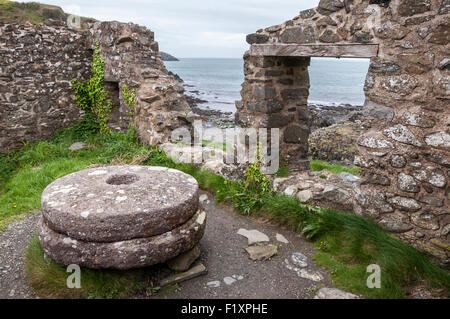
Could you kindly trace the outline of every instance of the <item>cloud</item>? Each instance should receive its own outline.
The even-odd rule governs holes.
[[[166,51],[180,57],[233,57],[240,58],[249,45],[245,42],[245,35],[254,32],[258,29],[281,23],[296,16],[300,10],[317,6],[319,0],[173,0],[129,0],[125,1],[99,0],[42,0],[46,3],[61,6],[64,11],[106,21],[116,20],[123,22],[132,22],[143,25],[155,32],[156,39],[160,44],[161,50]]]

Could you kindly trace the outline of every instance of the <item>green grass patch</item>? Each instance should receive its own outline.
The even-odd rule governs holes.
[[[284,162],[285,161],[280,161],[279,167],[275,175],[278,177],[288,177],[292,174],[291,173],[288,167]]]
[[[327,170],[332,173],[335,174],[339,174],[343,172],[347,172],[359,177],[359,173],[361,169],[358,167],[349,167],[337,164],[334,164],[323,161],[317,160],[311,160],[310,165],[310,169],[313,171],[318,171]]]
[[[227,151],[227,144],[222,142],[216,142],[212,141],[202,140],[202,144],[204,147],[208,147],[221,150],[225,152]]]
[[[28,2],[2,1],[0,0],[0,22],[7,23],[22,23],[29,22],[33,24],[42,24],[49,19],[54,20],[66,21],[68,15],[60,7],[52,5],[43,4],[36,2]],[[81,17],[82,28],[86,28],[86,22],[95,22],[95,19]]]

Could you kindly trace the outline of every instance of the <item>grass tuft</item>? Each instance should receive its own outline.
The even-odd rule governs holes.
[[[313,171],[318,171],[327,170],[332,173],[335,174],[339,174],[343,172],[347,172],[352,174],[356,176],[359,176],[360,167],[349,167],[337,164],[334,164],[323,161],[317,160],[311,160],[310,165],[310,169]]]

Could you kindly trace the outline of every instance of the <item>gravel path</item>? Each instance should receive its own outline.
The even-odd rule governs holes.
[[[4,232],[0,232],[0,299],[25,298],[36,298],[36,296],[28,285],[24,273],[24,257],[25,251],[33,235],[36,234],[36,227],[40,214],[31,214],[22,220],[14,222],[7,226]]]
[[[204,205],[208,215],[206,233],[200,244],[202,252],[201,260],[208,270],[209,274],[181,283],[181,291],[165,296],[154,296],[158,298],[295,298],[313,298],[312,288],[319,285],[331,288],[326,271],[314,265],[312,258],[314,251],[312,244],[306,241],[296,233],[250,218],[233,213],[229,208],[217,205],[209,194],[202,192],[210,198]],[[25,219],[10,224],[4,232],[0,234],[0,298],[37,298],[28,286],[24,274],[24,252],[31,238],[36,232],[36,225],[40,215],[29,215]],[[249,230],[255,229],[267,235],[272,243],[279,244],[278,254],[266,261],[252,261],[245,249],[248,245],[246,238],[236,233],[242,228]],[[312,274],[319,272],[324,279],[318,282],[299,277],[294,269],[288,269],[285,259],[289,259],[292,266],[291,257],[294,252],[300,252],[308,257],[308,268],[303,268]],[[277,234],[282,234],[290,243],[279,243],[276,239]]]
[[[314,252],[314,247],[297,233],[247,217],[235,214],[228,208],[216,204],[209,194],[209,202],[203,205],[207,213],[207,223],[206,232],[200,244],[202,253],[201,260],[208,270],[208,274],[179,284],[182,290],[167,296],[156,296],[157,298],[208,299],[219,298],[254,299],[298,299],[311,298],[315,295],[310,288],[320,285],[324,287],[331,287],[326,270],[315,265],[312,259]],[[252,261],[245,249],[248,245],[247,238],[236,233],[242,228],[249,230],[255,229],[267,235],[271,243],[280,244],[279,253],[267,261]],[[318,272],[325,278],[319,282],[299,277],[295,271],[287,268],[286,258],[293,267],[291,257],[294,252],[300,252],[308,257],[308,267],[304,269],[312,274]],[[281,234],[288,240],[288,244],[281,243],[276,240],[276,234]],[[227,277],[234,278],[241,278],[229,285],[225,283]],[[220,287],[213,287],[219,283]]]

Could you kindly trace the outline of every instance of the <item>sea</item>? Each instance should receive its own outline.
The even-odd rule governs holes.
[[[179,75],[185,81],[186,94],[207,101],[197,106],[204,109],[219,110],[225,112],[236,112],[235,101],[241,100],[240,91],[244,79],[242,59],[193,58],[186,58],[179,61],[168,61],[164,62],[168,70]],[[308,103],[316,105],[337,106],[348,104],[358,106],[364,104],[364,95],[363,88],[369,65],[369,59],[312,58],[309,70],[311,88]]]

